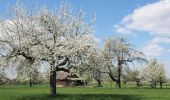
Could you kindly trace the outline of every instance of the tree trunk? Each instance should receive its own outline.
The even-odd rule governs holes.
[[[160,87],[162,90],[162,82],[160,82]]]
[[[32,81],[30,77],[29,84],[31,88],[32,86]]]
[[[98,87],[102,87],[101,82],[101,80],[97,79]]]
[[[139,88],[140,84],[140,80],[138,79],[137,78],[136,83],[137,88]]]
[[[160,86],[161,90],[162,89],[162,85],[163,81],[162,83],[162,78],[161,76],[159,80]]]
[[[127,81],[123,81],[124,85],[125,88],[127,84]]]
[[[109,75],[112,80],[112,81],[116,82],[116,88],[118,85],[118,80],[115,78],[114,77],[111,72],[111,70],[109,74]]]
[[[156,81],[154,84],[154,88],[156,88]]]
[[[117,82],[118,84],[118,88],[121,88],[121,68],[122,70],[121,66],[122,67],[120,63],[118,63],[118,78]]]
[[[31,77],[32,79],[32,74],[30,73],[29,72],[30,75],[29,86],[32,87],[32,80]]]
[[[50,93],[51,91],[50,95],[55,96],[56,94],[56,71],[50,71]]]

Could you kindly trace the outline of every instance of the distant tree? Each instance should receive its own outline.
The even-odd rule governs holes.
[[[130,76],[131,80],[136,82],[136,85],[139,89],[141,79],[139,75],[139,71],[137,70],[133,70],[135,71],[132,71],[130,75],[132,76]]]
[[[127,83],[131,81],[131,74],[130,76],[131,72],[131,69],[128,67],[126,67],[125,71],[123,68],[122,73],[122,82],[124,83],[125,87]]]
[[[92,54],[87,58],[89,61],[90,71],[92,78],[94,78],[97,82],[99,87],[103,86],[102,85],[103,75],[102,70],[103,72],[103,64],[104,66],[103,61],[100,50],[99,49],[95,49],[94,48],[93,53],[89,53]]]
[[[164,83],[166,78],[165,73],[164,64],[163,63],[159,63],[156,59],[151,59],[144,69],[142,70],[140,74],[141,74],[141,77],[145,79],[147,81],[151,83],[151,87],[156,88],[157,83],[160,83],[160,88],[162,88],[162,84]]]
[[[122,76],[123,81],[126,85],[127,82],[136,82],[136,85],[139,89],[140,84],[140,80],[141,80],[139,75],[139,71],[138,70],[134,70],[129,68],[126,68],[126,69]]]
[[[28,81],[29,79],[29,84],[31,88],[32,86],[32,85],[38,81],[40,77],[40,73],[38,69],[38,66],[31,64],[30,63],[30,62],[24,60],[24,61],[20,63],[21,64],[17,67],[16,72],[17,70],[17,79],[23,81],[23,80]]]
[[[6,73],[5,73],[5,70],[4,70],[5,69],[0,66],[0,85],[5,84],[6,82],[10,80],[7,77]],[[1,62],[1,61],[0,61]],[[0,65],[1,65],[1,64]]]
[[[136,61],[137,62],[141,62],[146,61],[145,57],[144,57],[143,53],[137,50],[129,43],[127,41],[125,38],[112,38],[114,37],[110,38],[105,42],[104,49],[104,56],[106,64],[108,71],[109,72],[107,72],[112,80],[116,82],[119,88],[121,88],[121,83],[122,69],[127,66],[128,66],[129,63],[132,63]]]
[[[123,73],[124,78],[122,78],[131,82],[136,82],[136,85],[139,89],[141,79],[139,74],[140,72],[141,71],[131,69],[127,69],[129,70],[125,70],[127,71],[125,75]]]
[[[103,62],[103,58],[102,58],[100,49],[94,46],[91,47],[90,46],[88,50],[84,52],[83,56],[80,58],[82,59],[81,62],[77,68],[76,73],[77,73],[81,76],[83,77],[90,78],[90,80],[94,80],[93,79],[98,83],[98,86],[102,86],[101,81],[102,83],[103,74],[102,76],[103,72],[102,74]]]

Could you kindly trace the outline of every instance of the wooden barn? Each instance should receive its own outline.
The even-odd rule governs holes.
[[[86,84],[86,81],[81,78],[80,78],[75,74],[71,74],[67,72],[59,71],[58,70],[57,75],[56,79],[57,79],[56,85],[57,87],[70,86],[82,86]]]

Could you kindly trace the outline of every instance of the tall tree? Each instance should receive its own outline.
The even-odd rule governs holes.
[[[84,49],[88,49],[88,48],[91,44],[93,39],[91,35],[92,31],[92,25],[90,21],[90,23],[86,23],[84,19],[84,14],[81,10],[79,13],[75,13],[73,9],[68,3],[64,3],[56,11],[51,12],[46,9],[44,9],[40,12],[40,16],[39,18],[41,27],[43,28],[43,31],[45,35],[45,39],[40,43],[41,47],[42,48],[37,50],[41,52],[42,59],[48,61],[50,64],[50,79],[51,95],[56,95],[56,71],[65,71],[69,72],[69,70],[76,66],[76,65],[80,59],[80,57],[79,57]]]
[[[112,38],[114,37],[110,38],[105,42],[104,50],[103,53],[104,51],[104,56],[106,63],[107,69],[108,67],[108,72],[107,72],[111,78],[112,80],[116,82],[119,88],[121,88],[121,83],[122,69],[127,66],[128,66],[128,64],[136,61],[137,62],[146,61],[145,57],[144,57],[143,53],[135,49],[132,45],[133,44],[128,43],[126,39],[124,38]]]
[[[50,11],[46,8],[36,9],[24,9],[24,6],[20,6],[18,3],[14,8],[13,16],[8,20],[4,20],[0,23],[1,33],[3,33],[0,39],[1,44],[5,44],[8,51],[6,54],[1,55],[6,58],[8,62],[12,60],[14,64],[18,59],[23,59],[31,64],[30,67],[39,60],[43,60],[47,61],[50,65],[50,81],[51,95],[56,95],[56,71],[60,71],[60,70],[69,72],[71,68],[75,68],[79,63],[82,53],[82,52],[86,51],[89,47],[93,46],[94,38],[91,33],[93,33],[93,25],[94,19],[90,20],[90,22],[86,22],[84,14],[82,10],[78,13],[72,8],[70,4],[66,3],[62,3],[57,9]],[[19,63],[20,65],[20,60]]]
[[[5,64],[2,66],[10,66],[11,63],[14,63],[11,65],[18,66],[22,66],[21,63],[22,60],[28,63],[29,63],[29,67],[33,65],[36,59],[36,56],[32,54],[34,46],[35,45],[37,45],[36,41],[34,41],[34,37],[33,36],[38,33],[39,33],[39,31],[36,27],[37,25],[35,16],[34,16],[32,11],[28,12],[24,8],[23,6],[19,5],[18,1],[16,5],[12,7],[12,11],[9,11],[9,15],[8,18],[10,19],[2,19],[0,25],[0,31],[1,35],[0,36],[0,46],[2,47],[1,49],[0,56],[1,54],[1,59],[5,59],[3,63]],[[10,16],[11,15],[13,16]]]

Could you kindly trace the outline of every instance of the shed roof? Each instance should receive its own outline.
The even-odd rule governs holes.
[[[68,72],[60,71],[59,72],[58,70],[56,79],[62,80],[67,78],[69,74]]]

